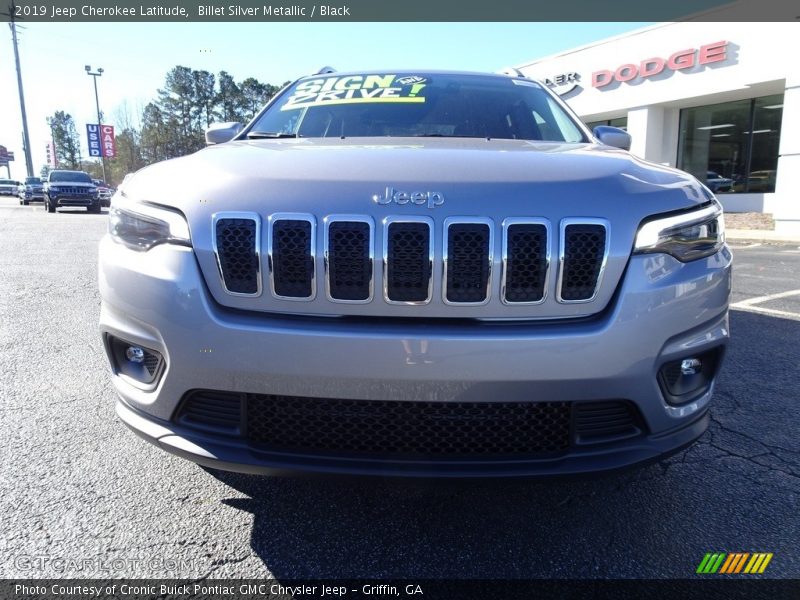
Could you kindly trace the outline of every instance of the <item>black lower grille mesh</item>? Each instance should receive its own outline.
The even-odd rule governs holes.
[[[487,297],[487,287],[490,270],[489,255],[490,227],[485,224],[470,224],[453,224],[448,227],[447,234],[447,248],[448,256],[446,297],[449,302],[466,303],[483,302]]]
[[[380,457],[434,455],[439,457],[524,455],[550,454],[566,450],[570,445],[571,407],[567,402],[529,403],[470,403],[374,401],[292,397],[268,395],[247,395],[247,436],[249,441],[273,450],[371,455]]]
[[[535,302],[542,300],[544,296],[546,275],[548,266],[547,259],[547,229],[544,225],[536,224],[511,224],[507,230],[507,254],[505,288],[505,300],[512,303]]]
[[[340,300],[365,300],[369,298],[372,275],[372,262],[370,258],[370,225],[365,222],[332,222],[329,228],[329,266],[329,291],[331,297]]]
[[[197,391],[189,394],[181,404],[176,421],[181,424],[203,430],[232,435],[239,435],[241,431],[242,410],[243,394],[212,391]]]
[[[304,220],[287,220],[274,221],[272,232],[272,261],[274,291],[278,296],[304,298],[312,296],[312,288],[314,268],[314,262],[311,252],[311,223]]]
[[[226,288],[230,292],[246,294],[256,294],[258,290],[259,264],[256,248],[256,222],[251,219],[220,219],[216,224],[216,237],[218,257],[221,274]]]
[[[604,226],[592,224],[580,224],[578,225],[568,225],[565,229],[565,240],[564,261],[561,288],[561,299],[566,300],[588,300],[594,296],[604,258],[606,241],[606,230]]]
[[[429,286],[431,279],[430,240],[430,228],[427,223],[409,222],[399,222],[389,224],[387,235],[387,295],[390,301],[409,302],[423,302],[429,298]]]
[[[642,431],[637,409],[630,402],[622,401],[607,401],[605,402],[582,402],[576,404],[575,413],[575,423],[577,440],[581,443],[594,443],[638,436]]]
[[[181,425],[208,432],[231,436],[242,436],[255,448],[267,451],[307,453],[317,455],[362,456],[366,458],[405,458],[466,459],[470,457],[530,457],[558,455],[577,445],[600,444],[641,435],[646,431],[640,413],[633,403],[626,400],[582,402],[452,402],[354,400],[196,390],[186,394],[174,419]]]

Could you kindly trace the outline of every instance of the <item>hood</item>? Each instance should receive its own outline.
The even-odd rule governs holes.
[[[440,212],[473,213],[504,202],[521,201],[527,210],[544,211],[550,202],[556,202],[562,209],[580,212],[604,210],[598,203],[624,204],[629,211],[639,205],[646,214],[686,208],[708,201],[695,178],[685,172],[644,162],[621,150],[593,144],[565,144],[524,141],[447,138],[374,138],[330,139],[309,139],[236,141],[209,147],[192,155],[148,166],[126,182],[125,189],[131,197],[175,206],[188,215],[199,210],[234,210],[319,212],[322,202],[331,212],[365,210],[374,194],[382,194],[387,186],[397,189],[441,192],[447,199]]]

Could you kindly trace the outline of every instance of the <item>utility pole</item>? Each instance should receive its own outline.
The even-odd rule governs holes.
[[[23,129],[23,142],[27,174],[29,177],[33,177],[33,167],[30,148],[30,144],[23,88],[17,38],[15,22],[13,16],[16,11],[12,2],[11,11],[11,15],[9,24],[12,34],[17,76],[20,105]]]
[[[98,68],[96,72],[91,72],[91,65],[86,65],[85,68],[87,74],[93,77],[96,103],[98,134],[101,140],[100,149],[100,153],[102,172],[102,176],[103,182],[106,182],[106,175],[104,159],[104,150],[102,142],[102,133],[101,129],[102,125],[101,120],[101,115],[99,107],[99,100],[97,86],[97,78],[101,76],[104,71],[102,68]]]

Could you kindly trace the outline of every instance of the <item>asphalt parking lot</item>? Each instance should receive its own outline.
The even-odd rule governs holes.
[[[118,422],[97,326],[99,303],[96,280],[96,245],[105,230],[107,217],[76,211],[47,214],[39,204],[23,208],[12,198],[0,198],[0,413],[2,436],[0,485],[0,577],[262,577],[270,574],[279,579],[320,577],[485,578],[692,577],[705,552],[770,552],[775,554],[764,577],[800,578],[800,390],[800,247],[788,245],[734,245],[735,269],[731,319],[732,340],[713,404],[711,428],[695,446],[671,458],[639,470],[589,480],[441,483],[364,480],[261,478],[210,472],[145,444]]]

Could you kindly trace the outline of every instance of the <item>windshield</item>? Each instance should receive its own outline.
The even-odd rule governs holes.
[[[26,178],[25,183],[28,185],[40,184],[42,183],[40,178],[34,177],[30,177]]]
[[[86,173],[82,172],[68,171],[53,171],[50,175],[50,182],[56,181],[61,182],[71,182],[92,183],[90,176]]]
[[[379,136],[418,137],[468,137],[570,142],[587,142],[578,126],[538,83],[509,77],[421,73],[417,74],[327,75],[300,81],[287,91],[262,115],[248,132],[248,137],[374,137]]]

